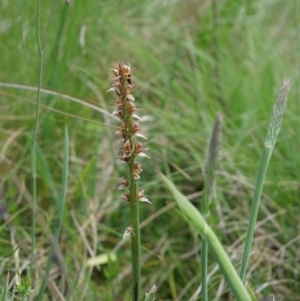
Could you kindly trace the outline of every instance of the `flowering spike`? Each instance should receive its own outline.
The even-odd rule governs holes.
[[[121,124],[120,128],[116,133],[122,140],[123,144],[121,148],[122,153],[118,156],[118,160],[128,165],[130,178],[127,180],[121,177],[118,189],[121,190],[126,189],[127,191],[121,198],[130,204],[130,212],[131,226],[127,227],[123,235],[123,239],[131,235],[132,253],[133,259],[133,283],[140,283],[140,260],[141,256],[140,245],[139,205],[140,202],[144,202],[151,203],[148,199],[143,190],[139,192],[137,182],[143,169],[140,163],[134,160],[138,157],[149,157],[146,154],[147,149],[143,147],[143,144],[136,140],[139,138],[148,139],[140,133],[141,127],[135,120],[143,120],[136,114],[137,110],[135,102],[135,99],[132,93],[136,86],[132,84],[132,80],[131,76],[132,70],[129,64],[127,65],[120,62],[112,70],[115,76],[112,83],[112,88],[108,91],[114,91],[118,98],[114,102],[116,106],[112,114],[119,117]],[[135,300],[141,300],[140,285],[138,285],[134,287],[134,292]]]

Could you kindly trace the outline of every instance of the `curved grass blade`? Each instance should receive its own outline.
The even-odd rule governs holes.
[[[221,269],[221,270],[230,286],[233,293],[238,301],[246,301],[257,300],[251,292],[252,298],[241,280],[231,261],[223,247],[215,234],[198,210],[189,202],[185,196],[180,193],[172,182],[165,176],[161,175],[162,179],[169,189],[173,195],[175,200],[180,208],[199,232],[208,242],[209,248],[212,252],[216,259]]]

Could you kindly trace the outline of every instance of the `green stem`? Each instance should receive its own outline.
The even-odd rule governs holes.
[[[139,213],[139,202],[136,197],[137,193],[137,188],[136,181],[133,176],[134,160],[134,156],[131,156],[130,165],[130,200],[131,220],[131,224],[133,228],[131,235],[131,242],[132,258],[133,290],[133,301],[140,301],[141,290],[140,287],[141,269],[140,260],[141,256],[140,243],[140,236]]]
[[[201,255],[201,283],[202,283],[201,287],[201,291],[202,299],[200,300],[206,301],[208,300],[208,296],[207,279],[208,267],[207,269],[208,263],[208,244],[205,238],[202,242]]]
[[[37,138],[37,134],[39,119],[40,103],[40,99],[43,69],[43,51],[41,47],[41,44],[39,32],[40,7],[40,0],[38,0],[37,3],[36,29],[36,34],[38,47],[39,57],[39,70],[38,85],[37,94],[36,107],[35,120],[33,136],[32,143],[32,159],[31,157],[32,165],[33,191],[33,199],[32,220],[32,224],[31,239],[32,237],[31,254],[32,257],[31,262],[31,276],[33,276],[33,266],[35,249],[36,241],[36,223],[37,201],[37,188],[36,177],[37,179],[36,172],[36,158]]]
[[[245,281],[245,276],[254,234],[255,227],[259,206],[263,185],[265,177],[269,163],[281,126],[290,88],[290,80],[284,80],[283,84],[278,95],[276,103],[274,104],[266,139],[263,150],[257,177],[250,215],[248,228],[246,240],[243,255],[240,271],[240,276],[243,282]]]
[[[207,281],[208,267],[208,245],[207,240],[203,237],[202,241],[201,256],[201,280],[202,284],[201,289],[202,300],[204,301],[208,301],[208,285]],[[202,214],[204,218],[207,218],[209,213],[209,209],[207,189],[207,183],[206,183],[202,200],[201,209]]]
[[[243,282],[245,281],[245,276],[251,248],[253,240],[254,233],[257,217],[259,206],[263,185],[265,177],[271,156],[272,155],[273,147],[267,147],[265,144],[262,154],[259,168],[256,183],[251,209],[247,234],[243,255],[240,271],[240,276]]]
[[[57,250],[59,247],[59,239],[63,217],[63,213],[66,199],[67,191],[68,180],[69,166],[69,138],[67,126],[65,124],[64,131],[64,158],[63,162],[62,183],[62,189],[60,198],[58,204],[58,212],[55,230],[53,239],[51,242],[51,247],[49,256],[46,267],[45,273],[41,287],[38,295],[35,301],[39,301],[43,300],[43,298],[52,265],[54,255],[58,254]]]

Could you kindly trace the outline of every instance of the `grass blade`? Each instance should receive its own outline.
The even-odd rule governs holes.
[[[7,299],[7,294],[8,280],[8,276],[5,284],[4,287],[4,288],[2,292],[1,299],[1,301],[6,301]]]
[[[31,265],[31,276],[33,276],[33,266],[35,249],[36,241],[36,223],[37,201],[37,197],[36,164],[36,159],[37,137],[37,133],[39,121],[40,101],[41,88],[43,71],[43,51],[41,47],[40,35],[39,33],[40,11],[40,1],[38,0],[37,3],[36,29],[36,35],[38,47],[39,57],[39,71],[38,80],[37,95],[36,106],[35,121],[33,134],[32,151],[31,162],[32,166],[33,190],[33,196],[32,219],[32,224],[31,237],[32,241],[31,246],[31,254],[32,258]]]
[[[43,296],[46,288],[46,284],[49,276],[52,263],[54,255],[58,255],[58,244],[61,228],[63,216],[63,212],[65,204],[67,189],[68,181],[69,159],[69,138],[67,126],[65,124],[64,133],[64,155],[63,166],[62,185],[62,189],[60,199],[58,206],[58,217],[54,234],[53,240],[51,244],[51,249],[47,264],[45,273],[42,285],[38,296],[36,300],[39,301],[43,300]]]
[[[242,282],[230,259],[213,231],[206,222],[202,215],[199,212],[187,199],[185,196],[180,193],[172,182],[165,176],[161,175],[164,182],[172,193],[175,200],[180,208],[185,214],[199,232],[208,243],[210,249],[214,255],[220,267],[234,294],[239,301],[245,301],[256,300],[254,296],[251,300],[250,295],[245,287]]]

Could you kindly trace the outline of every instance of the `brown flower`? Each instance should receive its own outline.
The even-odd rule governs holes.
[[[130,161],[130,157],[123,156],[125,155],[123,153],[122,155],[118,157],[119,161],[127,163],[131,162]]]
[[[149,149],[145,149],[142,144],[142,143],[139,142],[136,149],[136,154],[141,157],[145,157],[150,158],[145,152],[146,151]]]
[[[139,179],[141,177],[139,176],[142,171],[142,167],[140,163],[138,162],[134,162],[133,175],[135,179]]]
[[[120,185],[118,186],[118,190],[122,190],[126,188],[128,188],[129,184],[129,183],[123,176],[120,180]]]
[[[130,195],[131,194],[127,193],[123,195],[122,194],[121,199],[122,199],[128,202],[130,201]]]
[[[123,155],[126,157],[130,157],[132,152],[132,149],[130,140],[128,138],[124,144],[123,148],[122,148],[124,151]]]
[[[135,114],[133,113],[136,112],[136,107],[134,103],[133,105],[133,103],[129,101],[128,104],[128,113],[131,115]]]
[[[137,198],[138,200],[142,202],[146,202],[151,204],[151,202],[147,199],[147,195],[144,195],[144,190],[142,190],[138,193]]]

